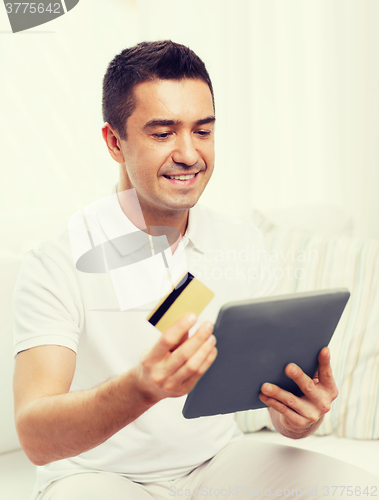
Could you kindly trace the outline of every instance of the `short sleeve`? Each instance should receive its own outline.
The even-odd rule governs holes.
[[[38,250],[31,250],[25,256],[22,262],[14,291],[12,305],[14,340],[14,356],[23,350],[42,345],[58,345],[67,347],[76,352],[79,340],[81,325],[81,306],[79,294],[74,279],[70,279],[55,260],[42,251]]]

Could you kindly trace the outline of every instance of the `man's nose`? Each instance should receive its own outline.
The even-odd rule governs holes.
[[[178,135],[175,142],[175,149],[172,154],[172,158],[175,163],[179,164],[183,164],[189,166],[196,164],[199,159],[199,154],[194,144],[194,140],[190,134],[185,134],[181,135]]]

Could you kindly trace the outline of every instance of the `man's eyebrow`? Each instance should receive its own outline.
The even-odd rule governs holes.
[[[154,128],[152,127],[163,126],[167,126],[178,125],[182,124],[182,122],[178,120],[158,119],[154,119],[149,121],[143,126],[143,129]]]
[[[202,119],[198,120],[196,123],[196,125],[201,125],[205,124],[214,123],[215,121],[215,116],[209,116],[209,117]]]
[[[179,120],[159,119],[153,119],[149,121],[143,126],[144,131],[145,130],[151,128],[162,126],[164,126],[181,125],[183,122]],[[210,116],[199,120],[194,124],[198,125],[202,125],[215,122],[215,116]]]

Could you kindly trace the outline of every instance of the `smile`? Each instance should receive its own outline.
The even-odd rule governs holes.
[[[164,176],[170,179],[183,180],[188,180],[194,178],[196,174],[189,174],[189,175],[171,176]]]
[[[167,179],[171,184],[183,186],[189,186],[193,184],[196,180],[197,176],[199,172],[196,173],[184,175],[164,175],[163,177]]]
[[[165,179],[175,179],[179,181],[189,181],[187,180],[192,179],[200,172],[196,172],[193,174],[189,174],[171,175],[166,175],[162,176],[167,178]]]

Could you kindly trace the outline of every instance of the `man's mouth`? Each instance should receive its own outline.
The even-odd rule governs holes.
[[[187,180],[193,179],[197,174],[197,173],[195,174],[180,175],[174,176],[165,175],[163,176],[169,179],[182,180],[182,181]]]
[[[180,187],[184,188],[188,188],[194,184],[196,183],[197,175],[202,171],[200,170],[201,171],[184,174],[170,175],[167,174],[162,176],[167,179],[171,185]]]

